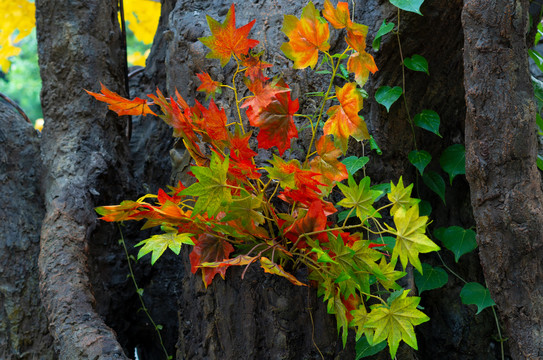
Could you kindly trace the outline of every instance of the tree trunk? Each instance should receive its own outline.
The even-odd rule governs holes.
[[[126,358],[111,328],[105,324],[94,308],[95,301],[87,271],[87,248],[97,225],[93,207],[119,199],[115,196],[122,191],[119,185],[127,183],[129,178],[124,160],[127,154],[125,134],[126,119],[117,119],[95,103],[83,89],[98,90],[98,80],[117,91],[124,88],[124,70],[119,25],[117,21],[117,10],[113,2],[105,0],[91,0],[82,2],[48,1],[36,1],[36,14],[40,71],[43,82],[41,97],[45,122],[42,143],[42,153],[45,170],[44,179],[46,212],[41,231],[41,249],[39,261],[41,295],[49,321],[49,328],[55,339],[60,359],[122,359]]]
[[[464,62],[467,111],[466,122],[466,169],[472,196],[472,201],[477,227],[481,261],[489,289],[497,304],[509,336],[513,356],[517,359],[539,359],[543,357],[543,245],[543,194],[541,190],[541,179],[536,164],[537,144],[536,140],[535,109],[527,59],[526,37],[529,1],[487,1],[471,0],[465,2],[463,13],[465,43]]]

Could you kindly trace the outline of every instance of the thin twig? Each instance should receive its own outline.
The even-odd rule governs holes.
[[[11,105],[16,108],[16,109],[23,117],[28,123],[32,124],[32,122],[28,117],[21,107],[13,100],[11,99],[6,95],[0,92],[0,97],[10,104]]]

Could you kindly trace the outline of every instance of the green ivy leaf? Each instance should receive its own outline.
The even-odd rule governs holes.
[[[537,165],[538,169],[543,171],[543,156],[539,155],[537,157]]]
[[[351,156],[346,158],[341,161],[346,167],[349,174],[354,175],[357,171],[361,169],[368,163],[369,159],[367,156],[361,157]]]
[[[424,1],[425,0],[389,0],[391,4],[403,10],[416,13],[420,15],[423,15],[420,11],[420,7]]]
[[[426,151],[422,150],[414,150],[409,153],[408,158],[411,163],[412,164],[418,169],[421,175],[423,175],[424,171],[424,170],[429,163],[430,163],[432,158],[430,154]]]
[[[399,99],[403,92],[401,87],[397,86],[393,88],[386,86],[382,86],[375,92],[375,99],[379,104],[384,105],[388,112],[389,112],[391,105]]]
[[[421,201],[419,204],[419,212],[420,216],[430,216],[431,212],[432,212],[432,208],[431,204],[427,201],[425,200],[421,200]]]
[[[473,230],[469,229],[465,229],[461,227],[457,226],[452,226],[436,234],[436,237],[441,240],[445,247],[454,253],[455,257],[455,261],[457,262],[461,256],[474,250],[477,246],[476,238],[476,234]]]
[[[450,181],[450,185],[452,185],[453,180],[456,175],[465,174],[465,149],[464,145],[460,144],[454,144],[445,149],[442,154],[440,158],[440,164],[443,170],[449,174]]]
[[[391,189],[391,184],[389,181],[388,183],[384,183],[380,184],[372,185],[371,188],[373,190],[381,191],[381,194],[377,197],[375,201],[377,202],[378,201],[387,194],[390,193]]]
[[[371,150],[375,150],[378,155],[382,155],[382,152],[377,143],[374,139],[372,135],[370,135],[369,144],[370,144],[370,148]]]
[[[440,119],[439,115],[435,111],[431,110],[424,110],[418,114],[414,117],[414,121],[415,125],[431,132],[441,137],[442,137],[440,133],[439,134]]]
[[[404,65],[409,69],[414,71],[425,72],[429,76],[428,63],[427,61],[423,56],[416,54],[409,58],[405,58],[404,61]]]
[[[443,287],[448,281],[448,276],[446,272],[440,267],[433,267],[428,264],[424,263],[422,264],[423,274],[420,274],[418,271],[414,273],[414,279],[420,295],[423,291],[437,289]]]
[[[355,347],[356,355],[355,360],[357,360],[374,355],[380,352],[386,348],[387,342],[383,341],[373,346],[371,346],[366,338],[366,336],[362,336],[356,343]]]
[[[439,196],[445,204],[445,183],[442,177],[437,173],[431,170],[430,170],[423,174],[423,182],[433,191]]]
[[[543,135],[543,119],[539,113],[537,113],[536,116],[536,122],[538,129],[538,135]]]
[[[380,46],[382,36],[386,35],[387,34],[393,30],[395,26],[395,24],[391,22],[387,24],[385,20],[383,20],[383,22],[378,30],[372,43],[372,48],[373,46],[374,51],[378,51]]]
[[[495,303],[492,299],[489,290],[480,284],[474,282],[470,282],[465,285],[460,292],[460,296],[463,304],[470,305],[476,305],[478,309],[477,314],[487,307],[495,305]]]

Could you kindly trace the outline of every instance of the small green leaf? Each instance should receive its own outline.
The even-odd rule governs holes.
[[[457,262],[461,256],[474,250],[477,246],[476,238],[476,234],[473,230],[469,229],[465,229],[461,227],[457,226],[452,226],[439,233],[440,234],[435,236],[440,240],[441,240],[445,247],[454,253],[455,257],[455,261]]]
[[[377,143],[374,139],[372,135],[370,135],[369,144],[370,144],[370,148],[371,150],[375,150],[378,155],[382,155],[382,152]]]
[[[470,305],[476,305],[478,309],[477,314],[487,307],[495,305],[495,303],[492,299],[489,290],[480,284],[474,282],[470,282],[465,285],[460,292],[460,296],[463,304]]]
[[[412,164],[418,169],[421,175],[423,175],[424,171],[424,170],[429,163],[430,163],[432,158],[430,154],[426,151],[422,150],[414,150],[409,153],[408,158],[411,163]]]
[[[349,174],[354,175],[357,171],[361,169],[368,163],[369,159],[367,156],[361,157],[351,156],[346,158],[341,161],[346,167]]]
[[[378,103],[384,106],[387,110],[389,112],[391,105],[399,99],[403,92],[401,87],[397,86],[393,88],[386,86],[382,86],[375,92],[375,98]]]
[[[420,7],[424,1],[425,0],[389,0],[391,4],[405,11],[417,13],[417,14],[422,15],[420,11]]]
[[[143,296],[144,290],[145,289],[140,288],[139,287],[136,291],[139,296]]]
[[[440,133],[439,134],[440,119],[439,115],[435,111],[431,110],[424,110],[418,114],[414,117],[414,121],[415,125],[431,132],[441,137],[442,137]]]
[[[357,360],[374,355],[380,352],[386,348],[387,342],[383,341],[373,346],[371,346],[366,338],[366,336],[362,336],[356,343],[355,347],[356,355],[355,360]]]
[[[537,165],[538,169],[543,171],[543,156],[539,155],[537,157]]]
[[[536,123],[538,127],[538,133],[539,135],[543,135],[542,130],[543,132],[543,119],[539,113],[537,113],[536,116]]]
[[[428,63],[427,61],[423,56],[416,54],[409,58],[405,58],[404,61],[404,65],[409,69],[414,71],[425,72],[429,76]]]
[[[442,154],[440,158],[440,164],[443,170],[449,174],[450,184],[452,185],[453,180],[456,175],[465,174],[465,149],[464,145],[460,144],[454,144],[445,149]]]
[[[156,327],[156,329],[161,330],[163,329],[163,326],[159,324],[157,324]]]
[[[543,56],[537,51],[535,51],[531,49],[529,49],[528,52],[529,56],[531,57],[535,64],[540,70],[541,71],[543,71]]]
[[[339,69],[341,73],[341,74],[345,80],[348,80],[349,78],[349,72],[346,67],[342,64],[339,65]]]
[[[433,191],[438,195],[439,195],[443,202],[446,203],[445,200],[445,183],[441,176],[435,172],[431,170],[430,170],[423,174],[423,182]]]
[[[423,291],[437,289],[443,287],[448,281],[448,276],[446,272],[440,267],[432,267],[430,264],[422,263],[423,275],[418,272],[414,272],[414,279],[420,295]]]
[[[386,35],[387,34],[393,30],[395,26],[395,24],[391,22],[387,24],[385,20],[383,20],[383,22],[375,35],[375,37],[372,43],[372,48],[373,46],[374,51],[378,51],[380,46],[382,36]]]

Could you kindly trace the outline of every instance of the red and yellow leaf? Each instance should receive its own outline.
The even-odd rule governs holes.
[[[149,114],[156,115],[149,107],[149,103],[145,100],[137,97],[135,99],[131,100],[124,98],[114,92],[108,90],[101,82],[101,94],[84,90],[90,95],[94,97],[98,100],[109,104],[108,108],[116,113],[120,116],[125,115],[145,115]]]
[[[259,113],[275,99],[277,94],[290,92],[290,89],[287,87],[282,87],[277,85],[278,81],[276,80],[269,83],[266,83],[259,78],[257,78],[252,81],[246,79],[245,83],[247,87],[254,95],[244,102],[240,107],[242,108],[251,107],[253,113]]]
[[[282,30],[289,38],[290,42],[282,44],[281,49],[288,58],[294,61],[294,69],[302,69],[309,66],[313,69],[318,60],[318,51],[328,51],[330,47],[329,40],[329,30],[328,23],[321,18],[313,3],[310,1],[304,8],[300,19],[292,15],[285,15]]]
[[[338,2],[337,7],[338,8],[334,8],[330,0],[325,0],[324,6],[323,15],[334,28],[338,29],[342,29],[346,27],[349,27],[352,22],[351,20],[347,2]]]
[[[261,257],[260,260],[261,266],[264,271],[268,273],[284,277],[289,280],[292,284],[300,286],[308,286],[301,282],[295,277],[291,274],[285,271],[282,266],[273,262],[269,259],[265,257]]]
[[[203,130],[204,130],[211,140],[218,142],[225,141],[229,139],[229,134],[226,128],[227,120],[226,114],[224,109],[219,110],[213,99],[211,99],[208,110],[197,101],[195,101],[198,108],[201,112],[202,118],[197,121],[198,126]]]
[[[223,68],[230,59],[232,55],[239,56],[246,55],[250,49],[257,45],[259,41],[248,38],[249,33],[256,20],[254,20],[240,28],[236,28],[235,23],[235,8],[233,3],[222,24],[207,15],[207,20],[212,36],[200,38],[198,39],[212,51],[205,56],[208,58],[219,59]]]
[[[359,141],[369,139],[369,135],[366,124],[363,119],[357,114],[362,108],[363,99],[360,93],[357,91],[355,83],[348,83],[342,88],[336,87],[336,95],[341,105],[331,106],[327,113],[330,117],[324,126],[324,135],[334,135],[334,143],[345,153],[347,149],[349,135]]]

